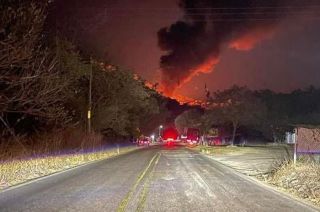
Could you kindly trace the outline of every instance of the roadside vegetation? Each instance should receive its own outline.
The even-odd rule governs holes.
[[[0,147],[1,151],[0,164],[0,190],[13,186],[41,177],[82,165],[95,161],[109,158],[121,154],[127,153],[136,149],[139,148],[131,145],[123,145],[119,146],[113,145],[102,145],[101,136],[93,134],[82,137],[77,141],[80,143],[72,143],[73,146],[78,146],[78,150],[73,148],[68,150],[66,148],[66,144],[63,143],[62,137],[58,135],[54,136],[50,135],[42,136],[42,141],[45,145],[38,143],[37,144],[25,145],[21,148],[20,144],[16,143],[6,146],[3,143]],[[26,144],[23,141],[22,144]],[[23,138],[18,140],[23,140]]]
[[[320,206],[320,164],[315,162],[307,161],[300,161],[294,165],[292,161],[286,161],[272,171],[268,177],[268,183],[274,185],[303,199],[307,199],[318,206]]]

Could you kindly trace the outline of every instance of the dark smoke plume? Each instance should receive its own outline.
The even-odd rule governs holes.
[[[195,75],[199,73],[207,73],[213,70],[214,65],[218,63],[221,50],[224,46],[238,50],[247,51],[251,49],[258,43],[267,39],[271,39],[275,32],[275,28],[280,21],[289,15],[295,15],[303,9],[315,9],[311,6],[317,5],[317,1],[308,0],[308,5],[302,1],[293,0],[289,1],[285,0],[180,0],[179,6],[184,10],[185,15],[184,19],[173,24],[169,27],[160,29],[158,33],[158,39],[159,47],[168,53],[161,57],[160,61],[160,65],[162,72],[162,84],[167,95],[171,95],[174,90],[182,84],[188,81]]]

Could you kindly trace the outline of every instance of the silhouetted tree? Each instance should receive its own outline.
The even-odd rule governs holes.
[[[213,108],[216,112],[217,118],[222,122],[227,123],[231,123],[233,128],[232,137],[232,144],[234,144],[235,136],[238,129],[240,125],[254,125],[258,123],[263,116],[265,110],[264,106],[253,94],[250,90],[245,87],[232,86],[232,88],[222,91],[218,91],[214,93],[213,98],[211,104],[214,104]]]
[[[1,91],[0,100],[0,108],[1,124],[5,126],[14,135],[14,129],[33,130],[35,125],[39,127],[49,124],[59,125],[68,122],[68,115],[64,108],[65,96],[63,92],[66,85],[66,81],[60,77],[60,70],[57,69],[57,59],[55,53],[45,45],[43,43],[43,27],[46,17],[47,1],[14,1],[12,0],[0,5],[0,85]]]

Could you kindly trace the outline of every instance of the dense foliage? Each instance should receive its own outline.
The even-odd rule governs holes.
[[[93,55],[89,56],[81,54],[77,47],[58,33],[46,30],[46,17],[49,6],[46,1],[25,1],[18,4],[14,1],[9,2],[5,5],[1,5],[0,46],[0,69],[1,75],[0,79],[1,97],[0,105],[1,133],[4,137],[25,134],[29,135],[37,132],[74,127],[85,130],[88,123],[87,116],[89,105],[89,95],[90,77],[92,81],[92,104],[91,108],[92,116],[92,127],[95,132],[101,133],[108,137],[135,137],[142,133],[147,120],[153,119],[147,130],[152,130],[160,124],[152,117],[159,117],[160,112],[165,120],[167,114],[165,104],[166,100],[156,92],[146,87],[144,81],[129,71],[123,70],[109,62],[96,60]]]

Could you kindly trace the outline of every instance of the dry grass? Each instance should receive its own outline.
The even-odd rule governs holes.
[[[60,155],[44,157],[27,159],[22,159],[4,162],[0,164],[0,190],[15,185],[25,182],[32,179],[47,175],[81,165],[90,162],[108,158],[119,154],[116,149],[109,150],[89,153]],[[120,148],[120,154],[125,153],[137,149],[134,147]]]
[[[320,206],[320,163],[304,162],[298,162],[296,165],[291,162],[293,161],[286,161],[273,172],[269,177],[268,182],[289,192],[301,198],[306,199],[310,201],[319,206]]]
[[[119,148],[119,153],[117,148],[107,149],[102,145],[102,137],[96,134],[86,135],[78,131],[66,134],[66,130],[64,132],[47,135],[38,136],[37,138],[15,138],[14,140],[3,142],[0,148],[0,190],[43,176],[49,175],[61,171],[90,162],[108,158],[119,154],[126,153],[137,148],[133,146]]]

